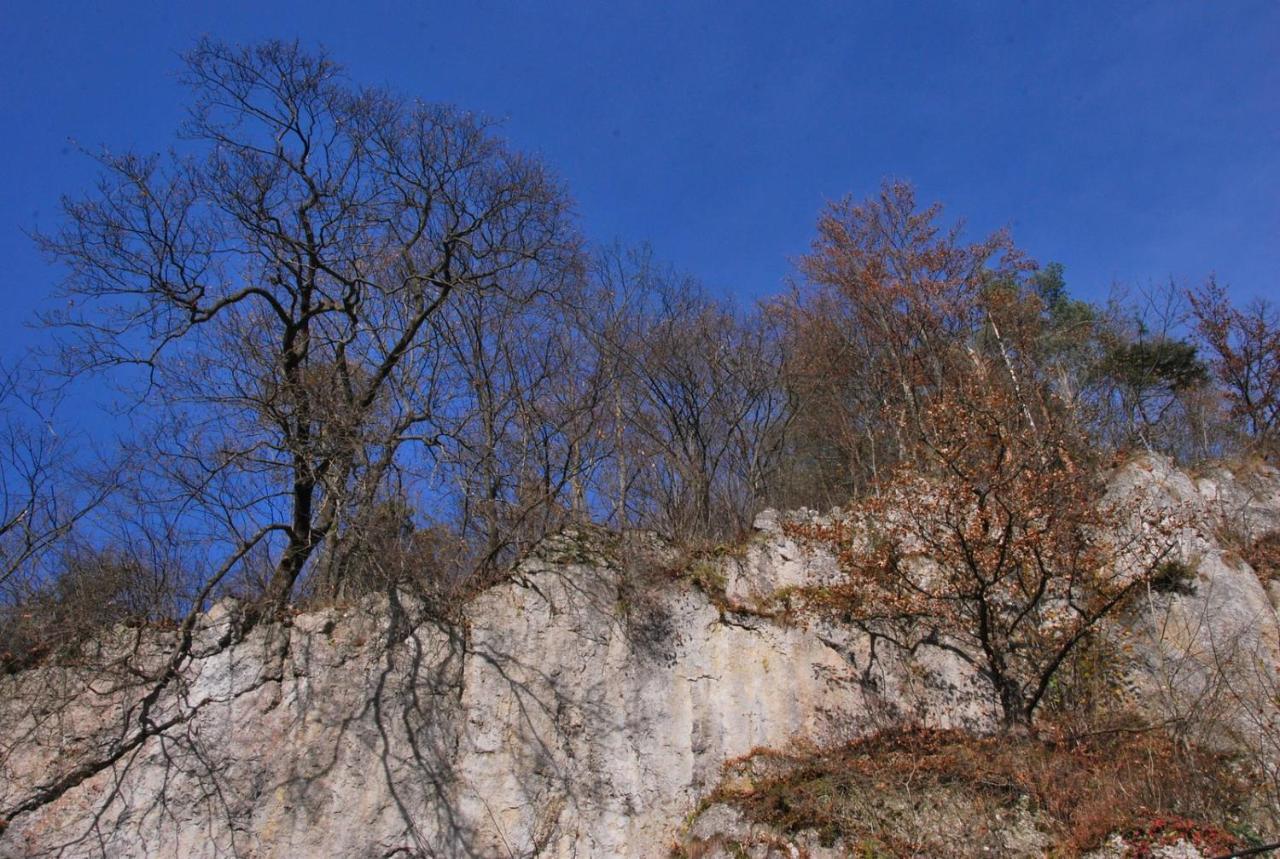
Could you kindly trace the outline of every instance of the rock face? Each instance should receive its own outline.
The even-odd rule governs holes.
[[[1280,531],[1280,472],[1264,466],[1238,473],[1219,468],[1194,478],[1158,456],[1130,462],[1110,483],[1112,495],[1141,498],[1148,519],[1167,513],[1182,521],[1173,557],[1190,577],[1183,587],[1148,590],[1137,610],[1114,633],[1132,660],[1127,676],[1134,699],[1162,718],[1195,722],[1206,743],[1246,749],[1274,781],[1280,771],[1280,636],[1275,605],[1280,594],[1280,569],[1254,569],[1249,562],[1249,546],[1260,537]]]
[[[906,719],[936,727],[989,728],[996,713],[987,685],[952,654],[925,646],[908,658],[840,625],[783,623],[758,608],[781,588],[832,584],[840,575],[832,556],[787,537],[776,514],[768,514],[745,550],[709,563],[716,588],[681,579],[637,590],[616,553],[594,547],[599,536],[563,534],[522,563],[508,581],[479,595],[452,624],[430,618],[407,599],[301,615],[288,624],[260,624],[234,646],[220,646],[238,619],[233,605],[216,606],[197,628],[197,657],[183,670],[182,694],[156,703],[152,719],[168,727],[42,807],[15,816],[0,836],[0,856],[454,857],[481,856],[645,857],[665,855],[728,761],[763,746],[830,745]],[[1180,692],[1209,680],[1203,651],[1231,637],[1240,653],[1276,655],[1277,616],[1257,575],[1221,541],[1214,525],[1228,506],[1259,529],[1274,528],[1280,515],[1280,475],[1266,471],[1246,481],[1224,472],[1196,481],[1156,458],[1130,465],[1115,479],[1116,492],[1142,492],[1192,511],[1184,539],[1199,568],[1194,594],[1158,594],[1126,632],[1136,643],[1134,689],[1178,707]],[[57,782],[107,746],[142,692],[126,678],[65,667],[38,668],[0,681],[0,817],[41,787]],[[123,629],[104,650],[161,653],[163,643]],[[1198,661],[1175,680],[1161,673],[1176,656],[1193,652]],[[1262,711],[1232,726],[1243,733],[1261,731]]]

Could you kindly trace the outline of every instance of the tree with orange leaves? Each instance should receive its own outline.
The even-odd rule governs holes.
[[[1211,278],[1202,288],[1187,293],[1197,334],[1211,355],[1211,371],[1223,389],[1232,416],[1241,421],[1247,434],[1260,449],[1274,453],[1280,432],[1280,311],[1261,298],[1240,309],[1231,305],[1224,288]]]
[[[899,462],[913,459],[922,437],[924,412],[986,352],[998,360],[1016,387],[1037,374],[1022,368],[1039,350],[1035,340],[1046,324],[1045,307],[1026,281],[1035,268],[1002,230],[974,243],[962,240],[963,225],[942,226],[940,205],[920,207],[910,184],[886,182],[877,196],[861,202],[846,200],[830,205],[821,216],[811,252],[798,261],[807,287],[782,306],[790,334],[791,378],[801,404],[797,425],[802,429],[810,416],[843,448],[850,486],[858,492],[872,487]]]
[[[881,374],[892,383],[881,406],[893,421],[916,425],[928,401],[944,390],[955,374],[956,363],[966,360],[963,349],[956,349],[980,324],[980,294],[993,281],[1013,278],[1031,268],[1003,231],[976,243],[962,242],[960,224],[944,229],[938,222],[942,207],[936,204],[920,209],[910,184],[886,182],[877,197],[860,203],[845,200],[832,205],[821,215],[811,253],[800,260],[801,271],[831,302],[842,306],[848,337],[862,339],[857,346],[866,371]]]
[[[848,577],[849,613],[865,628],[910,650],[926,642],[956,654],[989,681],[1000,707],[1003,730],[1026,732],[1063,664],[1132,593],[1150,579],[1173,545],[1169,526],[1145,532],[1142,545],[1117,545],[1108,526],[1136,511],[1104,507],[1099,480],[1076,463],[1069,450],[1078,443],[1071,429],[1056,422],[1033,424],[1008,381],[993,378],[999,365],[990,365],[957,378],[950,390],[925,408],[921,417],[925,437],[921,463],[899,467],[880,493],[855,506],[845,524],[833,531]]]
[[[835,541],[849,578],[844,609],[868,630],[910,649],[926,643],[949,650],[976,669],[992,686],[1005,730],[1028,730],[1052,682],[1067,659],[1153,572],[1172,544],[1165,533],[1148,532],[1142,551],[1108,542],[1104,525],[1122,511],[1102,511],[1100,482],[1090,467],[1089,442],[1042,357],[1046,328],[1045,302],[1026,275],[1033,269],[1002,232],[974,245],[961,242],[958,227],[943,231],[937,224],[938,206],[918,210],[910,187],[893,183],[867,203],[834,205],[819,221],[819,238],[801,267],[831,303],[843,306],[851,338],[865,345],[855,372],[887,378],[875,423],[895,461],[872,495],[855,505],[846,523],[822,534]]]

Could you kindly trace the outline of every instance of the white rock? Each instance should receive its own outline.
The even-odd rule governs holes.
[[[665,855],[690,814],[721,777],[724,763],[758,748],[835,744],[909,718],[937,727],[991,728],[996,710],[986,683],[953,654],[923,646],[913,658],[880,646],[874,663],[868,638],[832,622],[789,625],[747,612],[787,589],[839,582],[840,570],[831,555],[787,537],[779,514],[767,514],[742,558],[722,558],[727,610],[693,587],[675,587],[640,605],[627,605],[616,573],[596,545],[579,552],[563,540],[521,566],[519,576],[478,596],[457,628],[420,620],[395,629],[376,606],[303,615],[288,626],[260,625],[235,647],[194,660],[184,674],[183,695],[160,701],[156,715],[190,717],[37,811],[19,815],[0,836],[0,856],[442,856],[648,857]],[[1261,690],[1275,681],[1277,613],[1256,576],[1219,544],[1214,525],[1224,506],[1259,529],[1280,518],[1280,477],[1271,471],[1242,480],[1224,472],[1194,481],[1162,459],[1148,458],[1118,473],[1114,491],[1155,494],[1163,508],[1185,507],[1195,515],[1179,546],[1199,564],[1195,595],[1154,594],[1125,631],[1133,650],[1133,687],[1151,707],[1176,709],[1202,699],[1216,661],[1233,652]],[[0,680],[0,810],[104,747],[141,688],[65,668],[47,667]],[[1223,728],[1246,736],[1274,711],[1225,710]],[[203,622],[211,633],[235,621],[234,606],[215,606]]]

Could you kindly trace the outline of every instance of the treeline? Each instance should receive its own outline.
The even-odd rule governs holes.
[[[442,597],[497,574],[542,536],[576,521],[654,530],[681,542],[733,538],[761,507],[834,506],[876,493],[899,467],[946,468],[976,432],[1083,469],[1130,448],[1153,448],[1187,461],[1232,455],[1276,456],[1280,414],[1280,318],[1264,301],[1237,308],[1213,280],[1187,291],[1171,287],[1097,305],[1070,297],[1061,265],[1034,265],[1003,232],[974,242],[901,183],[827,207],[790,292],[747,308],[713,294],[642,247],[590,247],[579,234],[566,192],[544,164],[510,148],[472,114],[353,85],[328,58],[277,42],[243,49],[204,41],[185,58],[194,101],[175,156],[103,155],[97,191],[66,203],[60,228],[37,239],[66,273],[49,317],[51,351],[38,373],[8,374],[0,525],[0,620],[11,665],[78,639],[86,625],[180,618],[222,593],[238,594],[270,613],[296,601],[345,599],[398,585]],[[50,394],[82,378],[118,385],[128,422],[117,446],[91,458],[51,422]]]

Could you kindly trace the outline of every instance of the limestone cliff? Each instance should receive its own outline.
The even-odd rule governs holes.
[[[981,731],[992,726],[996,708],[983,681],[945,650],[924,647],[908,657],[835,622],[787,622],[760,610],[780,589],[835,582],[841,575],[831,555],[788,537],[777,514],[765,514],[746,548],[700,562],[704,568],[656,587],[635,586],[633,545],[593,533],[561,535],[520,564],[508,580],[480,594],[453,621],[440,620],[406,597],[300,615],[288,623],[259,624],[230,647],[238,619],[234,604],[222,603],[202,619],[181,695],[159,702],[154,719],[169,726],[56,800],[14,818],[0,836],[0,856],[354,857],[477,856],[649,857],[665,855],[730,760],[762,747],[835,744],[903,721]],[[1263,694],[1275,680],[1277,617],[1262,579],[1229,544],[1224,527],[1262,531],[1280,526],[1280,474],[1259,468],[1246,478],[1223,470],[1195,479],[1155,457],[1127,465],[1113,481],[1113,492],[1136,492],[1188,512],[1181,548],[1197,579],[1180,593],[1150,593],[1123,629],[1134,697],[1153,709],[1203,706],[1226,656],[1243,666],[1237,685],[1254,682]],[[110,745],[124,710],[141,694],[130,678],[64,666],[35,669],[0,680],[0,814]],[[1276,762],[1274,708],[1223,713],[1222,736],[1254,744]],[[120,629],[104,645],[104,657],[133,648],[144,661],[164,648],[156,633]]]

